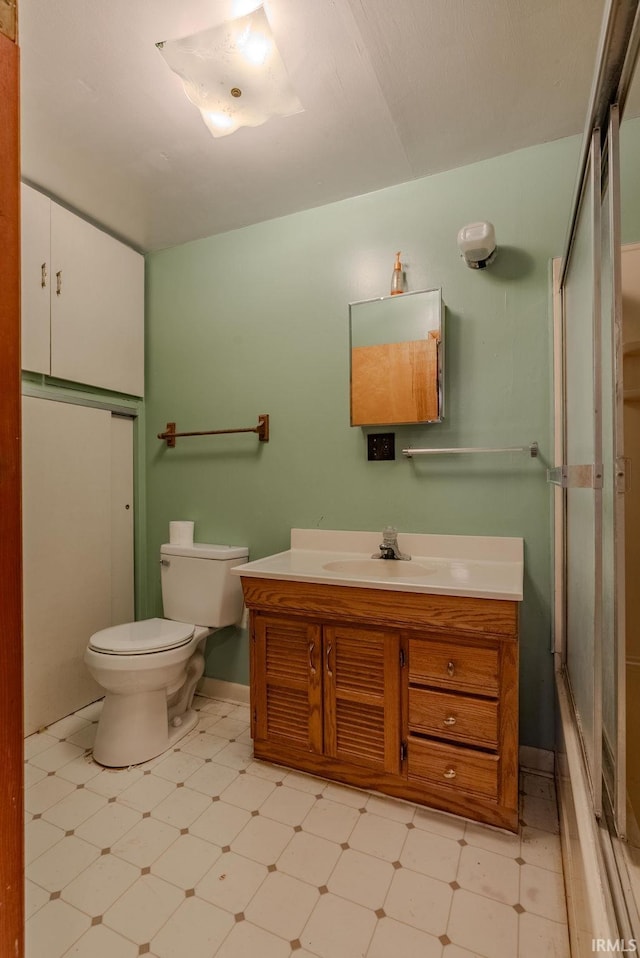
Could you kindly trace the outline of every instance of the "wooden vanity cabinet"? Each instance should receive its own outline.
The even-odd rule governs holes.
[[[513,830],[518,826],[518,693],[517,602],[435,595],[242,577],[245,601],[250,611],[252,732],[255,757],[403,798]]]

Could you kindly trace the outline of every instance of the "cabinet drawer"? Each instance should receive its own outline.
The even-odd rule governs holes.
[[[458,740],[488,748],[496,748],[498,743],[498,704],[496,700],[479,699],[426,689],[409,688],[409,726],[412,731]]]
[[[458,690],[475,692],[486,695],[497,695],[499,686],[499,648],[495,646],[479,646],[472,644],[468,645],[447,640],[411,638],[409,642],[409,682],[419,684],[431,684]]]
[[[419,739],[410,734],[408,750],[408,777],[409,781],[438,785],[454,790],[460,790],[494,800],[498,799],[499,765],[499,756],[477,752],[457,746]]]

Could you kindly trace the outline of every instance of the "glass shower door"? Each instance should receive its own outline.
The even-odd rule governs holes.
[[[592,138],[588,170],[563,283],[564,365],[565,400],[564,405],[565,519],[566,671],[582,741],[596,815],[601,813],[602,670],[601,645],[602,602],[601,597],[602,563],[601,540],[602,529],[600,367],[601,332],[600,327],[601,292],[600,287],[600,168],[601,164],[599,130]]]

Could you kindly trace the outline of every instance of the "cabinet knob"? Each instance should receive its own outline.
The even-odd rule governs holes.
[[[453,768],[449,768],[443,773],[443,777],[447,779],[452,779],[456,777],[456,772]]]
[[[455,665],[453,661],[449,661],[447,665],[447,673],[451,678],[455,673]]]
[[[451,715],[444,719],[443,724],[446,726],[454,726],[456,723],[456,718],[452,715]]]

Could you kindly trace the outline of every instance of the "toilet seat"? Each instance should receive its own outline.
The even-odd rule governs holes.
[[[146,654],[174,649],[190,643],[195,631],[195,625],[159,618],[152,618],[131,623],[127,623],[102,630],[92,635],[89,641],[89,648],[99,652],[121,656]]]

